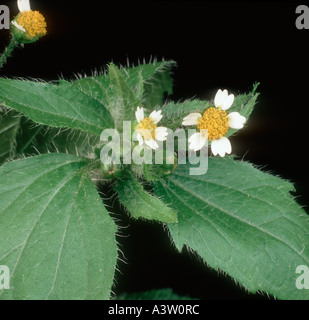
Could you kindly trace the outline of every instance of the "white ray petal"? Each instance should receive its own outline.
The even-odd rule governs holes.
[[[28,0],[17,0],[17,2],[18,8],[20,12],[26,11],[30,11],[31,9],[30,5],[30,1]]]
[[[151,116],[149,116],[154,124],[156,124],[162,119],[163,115],[161,115],[162,110],[161,112],[161,110],[157,111],[153,111],[150,115]]]
[[[234,129],[239,129],[243,128],[245,121],[246,123],[246,118],[238,113],[239,112],[232,112],[228,115],[229,121],[229,127],[230,127]]]
[[[190,114],[183,119],[182,125],[187,126],[191,125],[195,125],[199,122],[197,121],[203,116],[199,113],[192,113]]]
[[[145,144],[147,145],[152,149],[157,149],[159,146],[155,140],[151,139],[152,140],[145,140]]]
[[[189,145],[189,149],[196,151],[197,151],[203,148],[203,147],[206,143],[208,141],[206,136],[200,132],[197,132],[190,136],[189,140],[188,138]]]
[[[225,95],[224,94],[222,90],[220,89],[219,89],[216,94],[214,99],[214,103],[216,107],[222,106],[221,105]]]
[[[232,94],[229,95],[227,90],[226,89],[222,91],[223,90],[219,89],[216,94],[214,101],[215,105],[218,109],[219,106],[222,110],[226,110],[229,109],[232,105],[234,101],[234,95]]]
[[[26,32],[26,30],[15,21],[12,21],[12,24],[17,28],[23,32]]]
[[[222,110],[226,110],[230,108],[232,105],[234,101],[234,96],[235,95],[231,94],[227,96],[224,101],[221,107]]]
[[[224,137],[221,138],[216,140],[213,140],[211,143],[211,150],[214,156],[219,154],[222,157],[226,156],[225,155],[225,153],[230,154],[232,150],[231,145],[231,144],[228,138]]]
[[[139,145],[142,145],[144,140],[143,139],[141,134],[139,133],[137,133],[136,138],[139,143]]]
[[[168,134],[167,128],[165,127],[157,127],[155,131],[155,139],[159,141],[165,141]]]
[[[136,118],[138,122],[141,122],[144,118],[144,112],[143,107],[139,108],[141,107],[137,107],[137,111],[135,113]]]

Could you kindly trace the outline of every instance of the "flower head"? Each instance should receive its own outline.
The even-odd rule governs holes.
[[[144,111],[143,107],[138,107],[135,113],[138,124],[135,128],[136,133],[136,137],[140,146],[144,143],[153,149],[157,149],[159,146],[156,141],[165,141],[168,134],[166,127],[158,127],[157,125],[162,118],[161,111],[154,111],[147,117],[144,116]]]
[[[40,38],[47,34],[46,27],[46,22],[44,17],[39,11],[35,11],[31,10],[29,0],[18,0],[17,3],[20,13],[16,17],[11,23],[11,28],[13,35],[17,42],[22,43],[29,43],[37,41]]]
[[[196,125],[199,132],[193,134],[189,139],[189,148],[195,151],[200,150],[205,145],[208,140],[211,141],[211,150],[214,155],[219,154],[222,158],[226,153],[230,154],[232,149],[229,139],[225,136],[229,128],[237,129],[241,129],[246,121],[245,117],[236,112],[227,113],[226,110],[230,108],[234,101],[234,94],[229,95],[227,90],[222,91],[220,88],[216,94],[214,101],[215,107],[211,107],[206,110],[202,116],[200,113],[192,113],[185,117],[182,124],[186,126],[191,125]]]

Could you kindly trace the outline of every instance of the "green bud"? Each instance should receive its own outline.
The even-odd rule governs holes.
[[[122,177],[124,174],[124,168],[122,164],[110,164],[108,165],[101,163],[101,168],[105,178],[108,179],[116,179]]]

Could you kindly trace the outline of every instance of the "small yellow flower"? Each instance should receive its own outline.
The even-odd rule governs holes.
[[[35,11],[31,10],[29,0],[18,0],[17,2],[20,12],[17,16],[12,22],[12,28],[11,28],[13,35],[17,42],[24,43],[29,43],[37,41],[40,38],[47,34],[46,26],[46,22],[44,17],[39,11]]]
[[[230,108],[234,101],[234,94],[229,95],[227,90],[223,91],[219,89],[214,100],[215,107],[211,107],[206,110],[202,116],[200,113],[192,113],[185,117],[182,124],[186,126],[191,125],[196,125],[199,132],[193,134],[189,139],[189,148],[195,151],[201,150],[208,140],[211,141],[211,150],[214,155],[219,154],[222,158],[226,153],[230,154],[232,149],[229,139],[225,136],[229,128],[238,129],[242,128],[246,120],[247,119],[237,112],[232,112],[228,114],[226,110]]]

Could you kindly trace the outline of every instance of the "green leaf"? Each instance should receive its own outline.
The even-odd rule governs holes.
[[[249,118],[249,117],[253,110],[253,108],[256,102],[256,100],[259,95],[256,91],[259,85],[259,83],[254,83],[253,88],[250,93],[237,95],[235,97],[233,105],[228,109],[228,113],[233,112],[239,112],[239,113],[247,118]]]
[[[177,222],[177,216],[175,212],[161,201],[161,200],[147,192],[140,183],[136,180],[132,174],[128,173],[127,180],[118,180],[116,184],[115,189],[118,193],[120,203],[126,207],[134,218],[143,218],[151,220],[155,220],[167,223],[173,223]]]
[[[256,83],[253,87],[251,93],[245,94],[240,95],[236,96],[233,104],[230,109],[227,110],[228,113],[234,112],[238,112],[242,115],[248,120],[253,110],[257,100],[259,93],[256,93],[256,90],[259,84],[260,83]],[[234,133],[238,131],[237,129],[231,129],[231,127],[228,131],[226,136],[228,137],[234,134]]]
[[[125,293],[120,295],[116,297],[116,300],[195,300],[195,299],[185,296],[180,295],[176,293],[171,289],[169,288],[165,288],[167,289],[160,289],[147,291],[143,292],[129,293]]]
[[[66,153],[87,158],[95,158],[95,147],[99,145],[100,141],[100,136],[94,135],[78,130],[70,129],[54,128],[43,125],[39,125],[33,122],[29,119],[25,117],[21,117],[20,126],[16,139],[15,159],[21,156],[28,156],[46,153]]]
[[[107,212],[94,186],[86,173],[89,161],[84,159],[64,154],[47,154],[10,162],[0,168],[0,264],[9,266],[11,276],[10,283],[11,290],[0,290],[0,299],[58,299],[62,300],[71,299],[109,299],[112,285],[117,257],[115,238],[116,227]]]
[[[176,246],[180,251],[185,244],[194,250],[215,270],[221,269],[235,279],[252,293],[260,290],[282,299],[309,299],[309,290],[298,290],[295,284],[296,278],[300,275],[295,272],[297,265],[309,265],[309,228],[308,215],[300,208],[289,192],[294,190],[292,184],[278,178],[255,169],[250,163],[234,161],[230,158],[217,158],[211,157],[209,161],[208,171],[205,175],[195,176],[188,174],[189,165],[179,166],[172,175],[155,184],[154,193],[173,208],[178,214],[178,224],[169,224],[170,232]]]
[[[75,80],[71,82],[63,80],[59,80],[59,86],[69,89],[73,87],[81,91],[85,94],[96,100],[107,108],[110,112],[114,111],[110,108],[111,99],[115,93],[110,83],[108,75],[104,74],[98,76],[86,77]]]
[[[17,113],[13,112],[11,112],[4,114],[4,112],[1,112],[0,115],[0,164],[1,164],[6,160],[11,157],[14,156],[15,150],[15,143],[16,135],[18,131],[20,123],[20,117]]]
[[[138,85],[138,80],[140,76],[142,78],[144,83],[143,88],[143,94],[141,102],[142,106],[151,111],[155,108],[160,108],[164,101],[165,94],[170,95],[173,93],[173,87],[170,69],[177,64],[173,61],[162,61],[158,62],[146,64],[142,64],[132,68],[124,68],[124,70],[128,76],[128,80],[129,84],[132,88],[136,88]]]
[[[29,119],[21,115],[20,123],[20,127],[16,136],[16,144],[15,157],[17,158],[22,155],[23,156],[29,156],[34,154],[38,152],[42,152],[41,148],[46,148],[46,137],[45,135],[48,130],[46,126],[37,124],[33,122]]]
[[[99,144],[100,140],[98,136],[87,133],[82,131],[71,129],[63,131],[57,131],[54,129],[49,129],[45,135],[48,139],[44,149],[44,147],[39,148],[41,153],[52,152],[68,153],[74,155],[88,158],[92,159],[95,158],[95,147]]]
[[[109,77],[111,84],[116,92],[116,96],[114,100],[115,105],[114,107],[117,112],[118,117],[114,116],[117,129],[118,128],[122,128],[123,121],[128,120],[135,120],[135,113],[136,109],[139,104],[139,102],[137,98],[134,94],[132,90],[129,86],[123,73],[112,63],[109,66]]]
[[[17,157],[21,155],[26,156],[45,153],[66,153],[91,159],[95,158],[95,147],[99,145],[100,141],[99,136],[90,134],[79,130],[51,128],[43,125],[37,125],[28,119],[24,117],[21,121],[21,127],[17,137],[16,155]]]
[[[195,112],[203,114],[210,105],[209,101],[199,100],[189,100],[179,103],[170,102],[163,106],[162,111],[163,117],[159,125],[165,126],[172,130],[174,130],[182,126],[183,119],[189,114]]]
[[[161,106],[163,102],[164,94],[172,94],[172,81],[170,73],[171,67],[175,65],[175,61],[160,61],[162,62],[157,62],[139,65],[134,67],[120,67],[119,69],[113,65],[113,72],[116,73],[116,78],[112,76],[115,85],[111,85],[110,75],[105,73],[75,80],[71,82],[61,80],[59,83],[60,86],[65,86],[68,88],[72,86],[80,90],[84,93],[95,99],[105,106],[116,119],[118,113],[115,109],[115,96],[119,87],[119,85],[116,80],[118,78],[122,79],[121,82],[125,81],[124,88],[131,96],[130,89],[135,96],[136,101],[131,97],[136,104],[135,109],[140,104],[150,111],[152,111],[154,107]],[[121,90],[119,94],[123,94]]]
[[[100,135],[102,130],[113,127],[113,120],[108,110],[100,103],[91,97],[84,94],[79,90],[72,87],[68,90],[67,86],[59,86],[46,83],[7,79],[0,79],[0,99],[6,106],[21,112],[35,122],[55,127],[66,127],[74,129],[78,129],[93,134]]]
[[[139,106],[143,100],[144,88],[144,80],[142,76],[142,75],[141,71],[138,75],[138,82],[136,86],[135,93],[135,95],[137,99],[140,103],[139,102]]]

